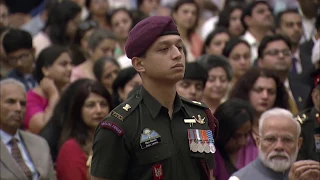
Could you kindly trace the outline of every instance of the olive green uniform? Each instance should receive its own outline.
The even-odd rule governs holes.
[[[298,155],[298,160],[314,160],[320,162],[320,151],[319,146],[317,150],[316,146],[316,143],[319,143],[320,143],[319,138],[318,142],[317,142],[315,137],[318,133],[319,137],[320,137],[320,125],[317,119],[318,118],[319,118],[320,113],[314,108],[309,108],[302,112],[297,116],[296,117],[297,121],[301,124],[301,135],[303,139],[303,142]]]
[[[209,169],[213,169],[214,163],[213,153],[202,153],[189,151],[188,129],[194,129],[209,130],[208,119],[204,111],[207,107],[195,102],[190,102],[181,98],[177,94],[174,103],[174,108],[171,120],[169,116],[168,110],[164,107],[155,99],[142,87],[130,98],[121,104],[116,108],[105,118],[101,124],[108,123],[110,128],[106,128],[101,125],[96,129],[93,148],[93,157],[91,167],[91,175],[97,177],[115,180],[122,180],[126,179],[135,180],[153,180],[155,175],[152,167],[161,165],[161,178],[167,180],[207,180],[208,178],[205,172],[201,166],[200,159],[205,161]],[[155,144],[147,147],[145,143],[141,143],[141,139],[145,134],[145,129],[156,132],[160,136],[154,140]],[[199,115],[206,120],[204,124],[196,123],[192,125],[184,122],[184,119],[188,119]]]

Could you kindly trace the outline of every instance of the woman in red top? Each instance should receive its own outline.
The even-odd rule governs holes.
[[[58,154],[56,163],[57,179],[60,180],[87,180],[89,176],[88,171],[87,161],[90,161],[92,142],[93,144],[93,135],[95,129],[99,123],[109,112],[111,108],[111,97],[107,90],[100,84],[96,81],[88,79],[75,93],[72,104],[68,110],[68,118],[63,127],[60,142],[61,147]]]

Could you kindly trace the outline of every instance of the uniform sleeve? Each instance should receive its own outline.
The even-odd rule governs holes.
[[[126,175],[129,158],[129,154],[125,144],[125,138],[124,134],[117,134],[114,130],[100,127],[99,126],[95,134],[93,148],[93,154],[91,168],[91,175],[95,177],[107,179],[112,180],[120,180],[124,179]]]

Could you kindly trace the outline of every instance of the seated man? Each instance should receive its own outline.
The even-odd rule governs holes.
[[[56,179],[50,154],[50,151],[47,142],[42,138],[25,131],[19,130],[23,122],[26,108],[26,95],[24,85],[18,81],[11,78],[0,81],[0,111],[1,109],[0,118],[0,147],[1,151],[0,156],[0,179],[19,179],[23,180],[28,179],[41,179],[52,180]]]
[[[202,97],[203,92],[207,79],[207,73],[205,69],[199,64],[196,62],[192,62],[186,64],[185,74],[183,79],[177,82],[176,87],[178,94],[183,97],[191,101],[200,101]]]
[[[16,79],[17,80],[24,84],[26,90],[32,89],[38,84],[31,74],[33,70],[35,59],[35,50],[33,47],[32,39],[31,35],[27,32],[23,30],[15,29],[10,29],[4,36],[2,41],[4,50],[7,56],[7,59],[14,68],[12,71],[7,74],[7,77]]]
[[[259,120],[259,136],[257,140],[258,147],[258,151],[259,155],[257,159],[235,173],[231,176],[229,180],[238,180],[236,179],[245,180],[264,180],[287,179],[288,173],[291,166],[296,160],[298,153],[299,148],[302,142],[302,138],[299,138],[301,132],[301,128],[299,124],[293,117],[292,113],[287,110],[279,108],[275,108],[267,111],[262,114]]]

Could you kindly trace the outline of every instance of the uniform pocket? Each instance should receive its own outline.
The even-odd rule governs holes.
[[[193,158],[204,159],[206,157],[206,153],[204,151],[203,153],[197,152],[190,152],[190,156]]]
[[[170,148],[169,144],[166,144],[162,143],[145,149],[142,149],[137,152],[136,153],[138,163],[143,165],[144,164],[151,164],[157,162],[162,161],[171,157],[172,156],[172,152],[170,149]]]

